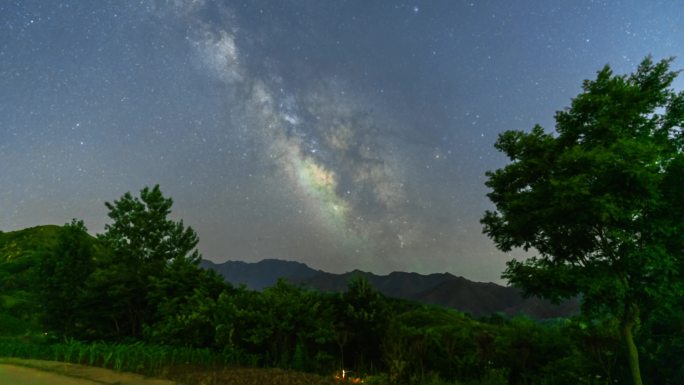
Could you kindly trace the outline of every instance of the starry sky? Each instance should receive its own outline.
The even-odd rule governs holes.
[[[0,1],[0,231],[10,231],[42,224],[64,224],[74,218],[83,219],[92,233],[101,233],[108,220],[104,202],[155,184],[174,200],[174,218],[181,218],[200,234],[200,250],[206,259],[256,261],[266,258],[292,259],[333,273],[358,269],[384,274],[398,270],[424,273],[449,272],[474,280],[499,282],[506,261],[517,254],[500,253],[482,232],[479,220],[491,205],[486,197],[485,172],[504,166],[507,160],[492,147],[499,133],[509,129],[528,130],[536,123],[553,130],[553,113],[568,106],[585,80],[607,63],[618,73],[630,73],[648,53],[657,60],[678,55],[674,68],[684,68],[684,1],[499,0],[405,1],[204,1],[35,1]],[[683,89],[684,82],[678,78],[674,88]]]

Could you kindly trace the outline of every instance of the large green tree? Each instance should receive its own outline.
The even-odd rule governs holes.
[[[683,205],[684,137],[682,130],[684,119],[684,93],[676,93],[671,86],[678,73],[670,70],[671,59],[655,62],[648,56],[631,75],[615,75],[608,65],[599,71],[595,80],[585,80],[582,92],[573,100],[570,108],[557,112],[555,132],[548,133],[536,125],[530,132],[508,131],[501,134],[494,146],[510,158],[511,164],[487,174],[488,196],[497,208],[483,216],[484,231],[503,252],[519,247],[537,254],[525,261],[510,260],[503,277],[526,292],[556,300],[580,295],[584,313],[590,316],[609,316],[618,319],[626,346],[634,385],[642,385],[638,355],[634,337],[640,323],[657,306],[666,308],[682,295],[682,231],[684,227]]]
[[[158,185],[152,188],[146,187],[141,190],[139,198],[127,193],[112,203],[104,203],[109,210],[108,216],[114,221],[105,226],[105,233],[97,236],[109,253],[108,259],[100,262],[100,269],[94,273],[89,281],[90,303],[93,309],[106,307],[102,314],[108,314],[108,320],[99,320],[95,324],[110,323],[108,329],[114,332],[111,337],[120,339],[128,337],[141,338],[143,325],[152,321],[158,303],[151,304],[149,296],[153,282],[159,282],[172,263],[186,260],[195,267],[201,258],[196,248],[199,238],[192,228],[185,226],[182,220],[176,221],[169,218],[174,200],[164,197]],[[155,302],[161,300],[155,296]]]

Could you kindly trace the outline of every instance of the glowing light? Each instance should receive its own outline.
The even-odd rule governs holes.
[[[366,382],[361,378],[359,377],[355,377],[348,375],[353,371],[343,369],[341,372],[335,373],[335,374],[334,378],[339,382],[357,384]]]

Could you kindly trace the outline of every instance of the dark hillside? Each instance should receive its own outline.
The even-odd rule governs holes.
[[[313,269],[302,263],[291,261],[286,261],[274,259],[266,259],[256,263],[250,263],[239,261],[228,261],[224,263],[217,264],[207,260],[202,260],[200,266],[207,269],[211,269],[216,271],[223,276],[225,280],[237,286],[244,284],[250,289],[257,290],[261,290],[274,284],[278,278],[283,278],[295,282],[299,280],[308,279],[324,273]]]
[[[55,225],[46,225],[44,226],[38,226],[11,232],[0,232],[0,263],[12,261],[32,254],[39,251],[48,250],[55,246],[59,232],[62,227]]]
[[[0,232],[0,325],[2,329],[0,335],[10,334],[25,330],[31,326],[36,308],[35,301],[35,285],[34,270],[41,255],[53,249],[56,245],[61,226],[52,225],[34,227],[11,232]]]
[[[274,285],[278,278],[283,278],[293,283],[326,292],[342,292],[346,290],[348,282],[354,277],[364,277],[380,292],[386,296],[442,306],[459,310],[477,317],[501,313],[511,315],[524,314],[537,319],[543,319],[569,316],[578,313],[578,301],[569,301],[557,306],[547,301],[536,298],[523,298],[519,290],[512,287],[506,287],[492,283],[475,282],[447,273],[423,275],[418,273],[394,272],[387,275],[378,275],[358,270],[342,274],[336,274],[315,270],[301,263],[271,259],[255,263],[232,261],[218,264],[208,261],[202,261],[202,267],[216,270],[229,282],[235,285],[244,284],[249,288],[259,290]]]

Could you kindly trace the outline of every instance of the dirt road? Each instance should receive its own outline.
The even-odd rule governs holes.
[[[7,359],[1,359],[0,364],[0,385],[128,385],[175,385],[175,382],[164,380],[147,378],[143,376],[129,373],[122,373],[100,368],[46,361]]]
[[[12,365],[0,365],[0,384],[5,385],[41,385],[45,384],[58,385],[103,385],[101,383],[88,380],[65,376],[57,374],[29,368]]]

